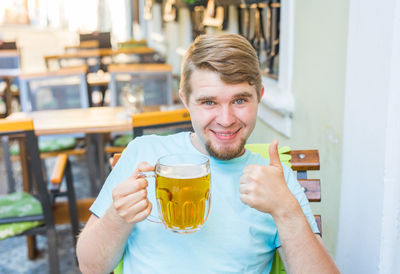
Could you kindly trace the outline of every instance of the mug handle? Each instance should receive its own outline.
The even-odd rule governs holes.
[[[138,178],[156,178],[155,173],[154,171],[147,171],[145,172],[140,172],[137,177]],[[150,214],[150,215],[145,219],[151,222],[158,223],[162,223],[161,219],[158,217],[154,216]]]

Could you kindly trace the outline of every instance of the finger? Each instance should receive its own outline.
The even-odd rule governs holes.
[[[145,220],[150,214],[152,210],[152,204],[149,202],[146,208],[142,211],[137,213],[136,216],[129,222],[134,222],[136,223]]]
[[[245,175],[246,174],[251,174],[255,168],[256,166],[257,165],[252,165],[254,164],[246,166],[243,170],[243,174]]]
[[[147,200],[149,199],[146,199],[142,200],[137,203],[130,208],[131,211],[136,215],[138,214],[147,208],[148,208],[149,203],[151,203]]]
[[[148,208],[149,202],[147,199],[143,199],[145,200],[142,200],[130,207],[119,211],[120,216],[129,222],[139,214],[147,208]]]
[[[139,190],[147,188],[148,184],[147,180],[143,178],[137,179],[129,178],[129,179],[118,185],[112,192],[113,199],[115,200],[120,198],[134,193],[139,191]]]
[[[250,191],[249,187],[247,183],[241,183],[239,186],[239,193],[244,194],[248,194]]]
[[[257,178],[258,176],[262,176],[262,170],[266,167],[262,165],[256,165],[252,164],[254,165],[249,165],[244,168],[243,171],[243,177],[247,177],[248,179]]]
[[[250,197],[250,195],[246,194],[240,194],[240,200],[245,204],[251,206],[249,207],[253,207],[251,205],[252,201]]]
[[[154,171],[154,166],[153,166],[146,162],[140,162],[136,168],[132,175],[133,178],[137,178],[140,172],[153,171]]]
[[[141,201],[146,199],[147,195],[147,191],[146,189],[142,189],[142,190],[120,198],[114,201],[114,207],[119,210],[123,210],[127,209],[132,206]]]
[[[281,167],[281,164],[278,151],[278,141],[276,140],[274,140],[269,147],[270,165],[271,166]]]

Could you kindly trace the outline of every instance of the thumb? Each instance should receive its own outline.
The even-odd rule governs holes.
[[[275,140],[270,144],[269,149],[270,163],[270,167],[271,166],[281,167],[281,164],[278,151],[278,142],[279,141]]]

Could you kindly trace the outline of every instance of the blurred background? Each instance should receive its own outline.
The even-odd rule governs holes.
[[[313,212],[322,216],[323,240],[343,273],[400,273],[400,182],[400,144],[400,1],[390,0],[379,2],[368,0],[297,0],[234,1],[157,0],[0,0],[0,41],[16,43],[20,56],[20,69],[27,73],[51,70],[59,66],[74,66],[82,60],[55,60],[55,56],[82,50],[85,34],[94,35],[98,49],[103,41],[100,37],[103,33],[110,44],[104,47],[114,50],[136,47],[142,43],[155,51],[151,61],[170,64],[175,82],[174,91],[176,95],[179,79],[181,58],[192,41],[198,34],[227,32],[240,34],[249,39],[258,52],[266,94],[259,105],[259,117],[256,128],[250,139],[249,143],[264,143],[278,138],[281,146],[287,145],[294,149],[319,149],[321,168],[317,175],[321,180],[321,202],[312,204]],[[115,62],[128,63],[138,58],[124,51],[114,55],[102,57],[101,63],[107,65]],[[95,77],[107,73],[107,68],[101,67],[93,71]],[[107,100],[107,93],[100,93],[93,100]],[[5,112],[4,99],[0,104],[0,111]],[[19,108],[17,103],[12,106],[16,112]]]

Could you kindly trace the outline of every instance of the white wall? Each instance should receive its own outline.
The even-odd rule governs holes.
[[[62,54],[65,50],[65,46],[70,45],[75,45],[79,43],[79,37],[78,33],[61,29],[40,28],[33,26],[22,26],[6,26],[0,27],[0,32],[2,35],[4,40],[16,41],[21,54],[21,67],[24,72],[38,72],[46,70],[44,56]]]
[[[395,0],[386,0],[379,3],[371,0],[351,0],[350,5],[346,84],[343,147],[341,204],[337,252],[337,262],[343,273],[399,273],[400,201],[399,173],[400,137],[400,108],[399,104],[400,76],[400,3]]]

